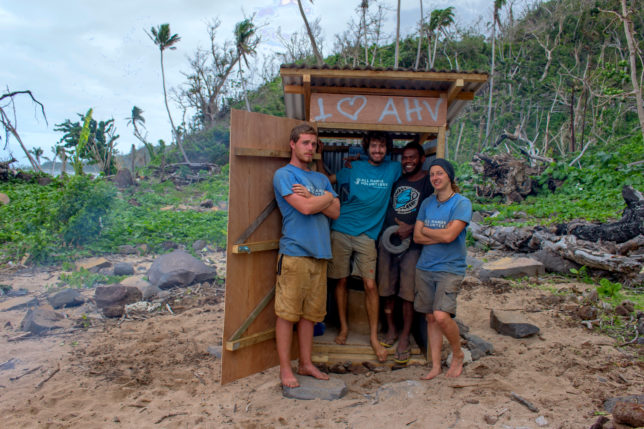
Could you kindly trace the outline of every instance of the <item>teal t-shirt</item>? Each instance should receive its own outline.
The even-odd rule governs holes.
[[[379,234],[383,224],[393,183],[401,176],[401,166],[400,162],[385,161],[378,165],[373,165],[366,161],[354,161],[351,168],[343,168],[336,175],[338,186],[348,185],[349,191],[348,197],[341,205],[341,212],[339,218],[333,221],[331,229],[353,236],[365,234],[372,239],[376,240]]]
[[[466,226],[453,242],[447,243],[441,243],[423,246],[422,252],[417,264],[417,268],[425,271],[438,272],[446,272],[465,276],[466,268]],[[444,229],[449,222],[459,220],[469,224],[472,216],[472,205],[468,198],[456,193],[452,198],[443,203],[438,203],[435,194],[424,200],[418,212],[417,221],[422,221],[426,227],[433,229]]]
[[[318,172],[304,170],[289,164],[274,173],[273,184],[277,203],[283,217],[282,234],[279,245],[280,253],[291,256],[301,256],[322,259],[330,259],[332,255],[330,241],[329,218],[321,213],[306,215],[302,214],[287,202],[284,197],[292,194],[292,185],[297,184],[304,185],[313,196],[322,196],[326,190],[336,197],[338,197],[326,176]]]

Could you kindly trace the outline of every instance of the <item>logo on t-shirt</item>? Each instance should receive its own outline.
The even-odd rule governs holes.
[[[307,185],[306,187],[309,192],[314,196],[320,196],[324,195],[325,190],[323,189],[316,188],[312,185]]]
[[[384,189],[389,187],[389,185],[385,180],[381,179],[380,179],[355,178],[354,183],[356,185],[364,186],[372,188],[377,188]]]
[[[399,186],[394,192],[393,200],[392,201],[394,210],[399,214],[407,214],[415,211],[417,206],[418,206],[420,194],[415,188],[407,186]]]

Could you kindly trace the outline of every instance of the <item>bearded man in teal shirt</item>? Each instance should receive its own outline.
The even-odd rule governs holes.
[[[341,186],[348,186],[349,195],[346,201],[341,202],[340,215],[331,225],[331,237],[333,258],[328,264],[328,277],[338,280],[335,292],[340,322],[340,331],[334,342],[345,345],[349,330],[347,319],[347,278],[352,274],[362,278],[365,292],[365,302],[370,330],[370,342],[379,361],[384,362],[387,357],[387,351],[378,341],[378,317],[379,295],[375,278],[377,257],[376,240],[382,228],[393,183],[401,176],[401,163],[385,160],[387,153],[391,152],[392,142],[386,133],[369,133],[363,140],[363,148],[368,156],[368,161],[353,161],[350,168],[344,168],[330,178],[331,183],[337,182]],[[351,272],[350,259],[354,255],[354,266]]]

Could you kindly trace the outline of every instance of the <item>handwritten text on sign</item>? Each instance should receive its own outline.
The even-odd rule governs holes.
[[[314,121],[321,122],[400,125],[435,126],[446,125],[447,104],[444,99],[438,98],[355,95],[327,94],[313,93],[311,97],[310,119]]]

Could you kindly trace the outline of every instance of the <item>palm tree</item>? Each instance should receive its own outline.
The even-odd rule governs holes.
[[[323,66],[324,62],[323,58],[317,46],[316,41],[309,24],[304,11],[301,0],[297,0],[299,9],[305,25],[311,44],[316,61],[318,66]],[[313,4],[313,0],[309,1]]]
[[[423,13],[423,0],[420,0],[420,10],[419,25],[418,36],[417,55],[415,63],[414,70],[417,70],[419,66],[421,50],[422,38],[424,18]]]
[[[41,163],[40,158],[43,154],[44,152],[42,148],[40,147],[36,147],[32,149],[31,148],[30,153],[34,155],[36,159],[36,161],[39,167],[41,166]]]
[[[183,147],[180,136],[175,126],[169,109],[165,80],[163,53],[165,49],[176,50],[175,44],[182,39],[176,34],[171,34],[169,23],[164,23],[155,28],[151,26],[150,33],[145,32],[155,44],[159,47],[160,53],[160,59],[165,106],[167,111],[176,142],[183,156],[186,163],[190,163]]]
[[[145,120],[143,116],[142,117],[143,110],[136,106],[133,106],[130,117],[126,118],[127,120],[127,125],[132,125],[134,130],[133,133],[136,138],[145,144],[146,142],[147,132],[145,137],[142,135],[139,129],[139,126],[145,129]]]
[[[362,0],[360,6],[362,13],[362,26],[364,37],[364,46],[365,60],[365,64],[367,65],[369,64],[368,51],[368,44],[367,33],[366,14],[368,10],[369,5],[368,0]]]
[[[506,5],[507,0],[494,0],[493,22],[492,35],[492,53],[490,73],[489,98],[488,104],[486,125],[485,140],[487,140],[490,131],[491,115],[492,104],[493,94],[494,78],[495,66],[495,44],[496,32],[497,24],[500,28],[500,23],[499,12],[502,7]]]
[[[398,69],[399,59],[399,49],[400,27],[400,14],[401,0],[398,0],[397,4],[396,33],[395,55],[394,64],[394,69]]]
[[[247,67],[249,67],[248,60],[248,56],[254,56],[256,52],[256,48],[260,38],[255,37],[256,31],[256,27],[251,18],[248,18],[236,24],[234,32],[238,61],[239,71],[246,107],[249,112],[251,111],[250,104],[248,99],[241,61],[242,58]]]
[[[431,12],[429,24],[427,25],[426,29],[428,41],[428,69],[433,68],[435,62],[435,58],[438,42],[438,33],[442,31],[445,36],[445,28],[454,23],[454,18],[453,7],[449,7],[444,9],[436,9]],[[434,41],[433,52],[430,52],[431,48],[431,40],[433,36]]]

